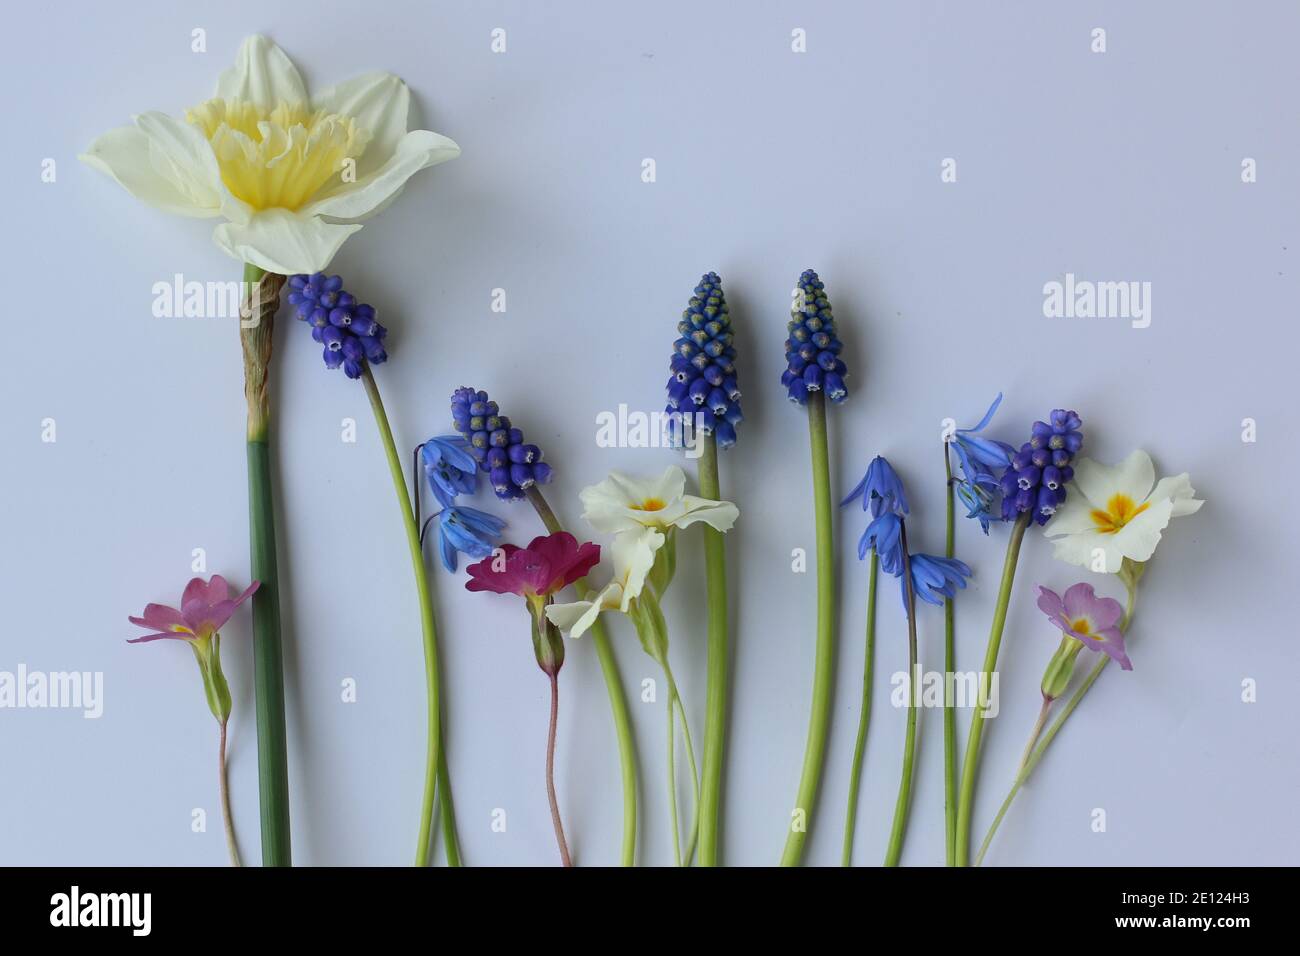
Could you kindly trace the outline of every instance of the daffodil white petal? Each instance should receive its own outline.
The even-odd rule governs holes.
[[[429,131],[418,130],[405,134],[388,162],[368,179],[351,184],[324,199],[313,202],[300,211],[305,215],[323,215],[335,220],[355,221],[368,218],[382,209],[400,192],[410,177],[420,170],[454,158],[461,153],[456,143],[448,138]]]
[[[1189,474],[1185,472],[1179,475],[1160,479],[1150,496],[1153,500],[1166,497],[1173,502],[1172,517],[1178,517],[1194,514],[1205,502],[1195,498],[1195,492],[1191,484]]]
[[[1073,484],[1095,507],[1106,508],[1111,497],[1117,494],[1123,494],[1136,504],[1146,500],[1155,481],[1154,467],[1150,457],[1145,451],[1137,449],[1118,465],[1105,465],[1089,459],[1080,459],[1075,466]]]
[[[285,52],[265,36],[254,35],[245,39],[238,52],[234,66],[220,74],[215,96],[228,100],[243,100],[269,110],[281,101],[291,105],[306,105],[309,101],[305,85],[295,66]]]
[[[334,224],[281,209],[270,209],[255,213],[246,224],[226,223],[214,229],[214,239],[219,247],[232,257],[254,265],[266,271],[287,275],[316,272],[324,269],[348,236],[362,228],[359,224]]]
[[[351,116],[371,137],[357,164],[358,180],[377,171],[390,160],[407,132],[410,97],[408,87],[401,79],[389,73],[375,72],[354,77],[323,90],[311,99],[313,108],[333,114]]]
[[[148,135],[137,126],[116,128],[97,138],[79,158],[88,165],[108,175],[137,199],[168,213],[201,218],[215,217],[221,214],[221,197],[202,177],[194,175],[192,170],[178,168],[167,155],[152,144]]]

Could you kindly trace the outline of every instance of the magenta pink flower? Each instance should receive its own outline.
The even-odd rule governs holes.
[[[1066,590],[1063,596],[1045,587],[1039,586],[1038,606],[1048,617],[1050,621],[1067,635],[1078,640],[1091,650],[1103,653],[1117,661],[1124,670],[1132,670],[1132,665],[1125,651],[1122,632],[1118,626],[1123,616],[1123,608],[1117,600],[1096,595],[1093,587],[1086,583],[1077,583]]]
[[[157,604],[148,604],[141,617],[129,617],[129,622],[154,632],[128,641],[132,643],[148,642],[161,639],[191,640],[208,638],[219,631],[242,603],[258,589],[260,582],[255,581],[243,592],[234,598],[230,598],[228,584],[222,576],[215,575],[207,582],[197,576],[187,584],[182,595],[179,609]]]
[[[600,547],[590,541],[579,545],[574,536],[566,532],[558,532],[545,536],[538,536],[524,549],[510,544],[502,545],[500,552],[466,568],[471,578],[465,583],[468,590],[520,595],[526,598],[545,598],[587,575],[600,559]]]

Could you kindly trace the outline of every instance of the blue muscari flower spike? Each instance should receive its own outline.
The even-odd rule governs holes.
[[[547,484],[553,475],[550,465],[542,461],[542,451],[538,446],[526,443],[521,430],[512,426],[508,418],[500,414],[497,404],[491,401],[485,391],[462,387],[454,392],[451,399],[452,418],[457,431],[467,440],[469,451],[482,471],[487,472],[494,491],[501,500],[522,499],[533,484]]]
[[[421,458],[430,488],[440,503],[445,507],[452,505],[457,495],[464,494],[474,494],[477,488],[478,462],[470,453],[468,441],[459,434],[431,438],[420,446]]]
[[[458,553],[463,553],[473,559],[482,559],[490,556],[505,527],[505,521],[488,513],[464,506],[448,505],[438,515],[439,546],[442,563],[448,572],[455,573],[458,565]]]
[[[863,510],[869,510],[873,518],[878,518],[884,511],[892,511],[900,517],[906,517],[910,511],[902,481],[887,460],[881,456],[877,456],[871,461],[864,477],[842,501],[842,507],[861,497]]]
[[[802,405],[806,403],[809,392],[824,391],[828,399],[837,404],[846,401],[848,393],[843,380],[849,374],[840,356],[842,345],[836,334],[832,310],[824,289],[824,284],[814,270],[806,270],[799,278],[785,345],[787,368],[781,377],[790,400]]]
[[[954,597],[956,589],[966,587],[966,579],[972,575],[972,569],[958,559],[922,554],[914,554],[909,557],[914,593],[917,599],[940,607],[946,599]],[[907,606],[907,594],[906,583],[900,575],[901,592],[905,611]]]
[[[384,346],[387,330],[377,322],[375,310],[372,306],[362,303],[344,289],[341,277],[316,273],[311,275],[301,274],[290,276],[288,299],[299,319],[311,326],[313,339],[324,346],[323,360],[327,368],[343,368],[348,378],[360,378],[366,362],[376,366],[388,360]]]
[[[702,276],[677,326],[679,336],[674,345],[670,366],[671,376],[667,383],[667,412],[674,439],[681,441],[680,415],[699,415],[695,420],[702,434],[714,434],[719,448],[729,448],[736,443],[736,427],[743,420],[735,363],[736,354],[729,311],[719,276],[711,272]]]
[[[977,434],[989,424],[1003,397],[1000,392],[979,423],[972,427],[956,430],[951,441],[960,466],[960,475],[954,478],[954,486],[957,496],[968,509],[967,518],[978,518],[984,533],[988,533],[992,505],[999,487],[999,478],[993,469],[1006,469],[1015,451],[1009,444]]]
[[[1030,439],[1012,457],[999,482],[1003,497],[1001,509],[1003,520],[1014,520],[1019,514],[1030,513],[1037,524],[1045,525],[1066,498],[1065,486],[1073,477],[1072,461],[1082,446],[1081,420],[1075,412],[1056,408],[1049,417],[1049,422],[1037,421],[1032,427]]]

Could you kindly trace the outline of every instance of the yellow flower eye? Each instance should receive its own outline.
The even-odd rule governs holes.
[[[648,512],[654,512],[662,510],[666,507],[666,503],[660,499],[651,497],[646,499],[639,504],[633,506],[633,509]]]
[[[1116,533],[1134,518],[1148,508],[1148,502],[1136,506],[1131,498],[1119,492],[1109,499],[1105,510],[1095,509],[1091,511],[1091,517],[1099,533],[1106,534]]]

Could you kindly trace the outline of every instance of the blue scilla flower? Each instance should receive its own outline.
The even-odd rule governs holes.
[[[376,321],[375,308],[359,301],[344,289],[341,277],[316,273],[311,275],[301,274],[290,276],[288,299],[299,319],[311,326],[313,338],[324,347],[323,358],[327,368],[343,368],[347,377],[355,379],[361,376],[366,362],[376,365],[386,361],[387,355],[383,344],[388,331]]]
[[[842,403],[849,395],[843,381],[848,372],[840,356],[842,345],[837,337],[831,307],[824,290],[824,284],[813,270],[805,270],[798,280],[785,347],[788,369],[782,374],[782,384],[786,387],[790,401],[805,405],[809,392],[823,391],[832,402]]]
[[[1048,422],[1036,421],[1032,427],[1030,439],[1015,453],[1000,479],[1000,489],[1003,495],[1002,518],[1011,521],[1021,514],[1030,513],[1037,524],[1045,525],[1066,498],[1065,486],[1073,477],[1072,461],[1082,446],[1081,420],[1075,412],[1056,408],[1051,414]]]
[[[458,565],[458,555],[462,553],[473,559],[483,559],[492,555],[496,543],[501,537],[506,524],[504,520],[482,511],[464,506],[448,505],[434,517],[438,520],[439,547],[442,563],[448,572],[455,573]]]
[[[451,399],[451,408],[454,425],[467,442],[469,452],[477,462],[480,469],[488,473],[491,485],[499,498],[505,500],[522,498],[533,484],[545,484],[550,481],[552,473],[550,465],[542,461],[542,451],[538,446],[526,443],[521,430],[512,426],[508,418],[500,414],[497,404],[489,399],[485,391],[462,387],[454,392]]]
[[[461,494],[474,494],[477,488],[478,462],[470,452],[469,442],[460,434],[431,438],[420,446],[421,460],[431,489],[438,500],[444,507],[452,505],[456,497]]]
[[[901,575],[903,566],[903,554],[901,546],[903,520],[894,511],[886,511],[869,523],[859,541],[858,554],[860,560],[865,559],[869,550],[874,548],[880,559],[880,565],[888,574]]]
[[[905,490],[901,480],[888,461],[883,456],[876,456],[871,462],[863,478],[843,500],[840,506],[844,506],[861,497],[863,510],[869,510],[873,518],[877,518],[886,511],[892,511],[900,517],[907,517],[909,510]]]
[[[972,576],[972,569],[958,559],[918,553],[911,555],[909,561],[914,593],[917,599],[940,607],[945,600],[954,597],[956,589],[964,589],[968,578]],[[906,583],[900,575],[901,590],[905,611],[907,606],[907,594]]]
[[[979,434],[991,421],[1004,396],[999,393],[980,422],[971,428],[957,429],[950,443],[957,456],[960,471],[953,481],[956,494],[968,510],[967,518],[978,518],[985,534],[987,534],[992,514],[992,506],[999,488],[998,472],[1009,465],[1016,450],[1006,443]]]
[[[736,353],[728,307],[719,276],[712,272],[702,276],[677,325],[679,336],[674,345],[670,364],[671,376],[667,384],[667,411],[675,431],[680,414],[696,414],[701,433],[715,435],[719,448],[728,448],[736,443],[736,427],[743,420],[735,363]]]

